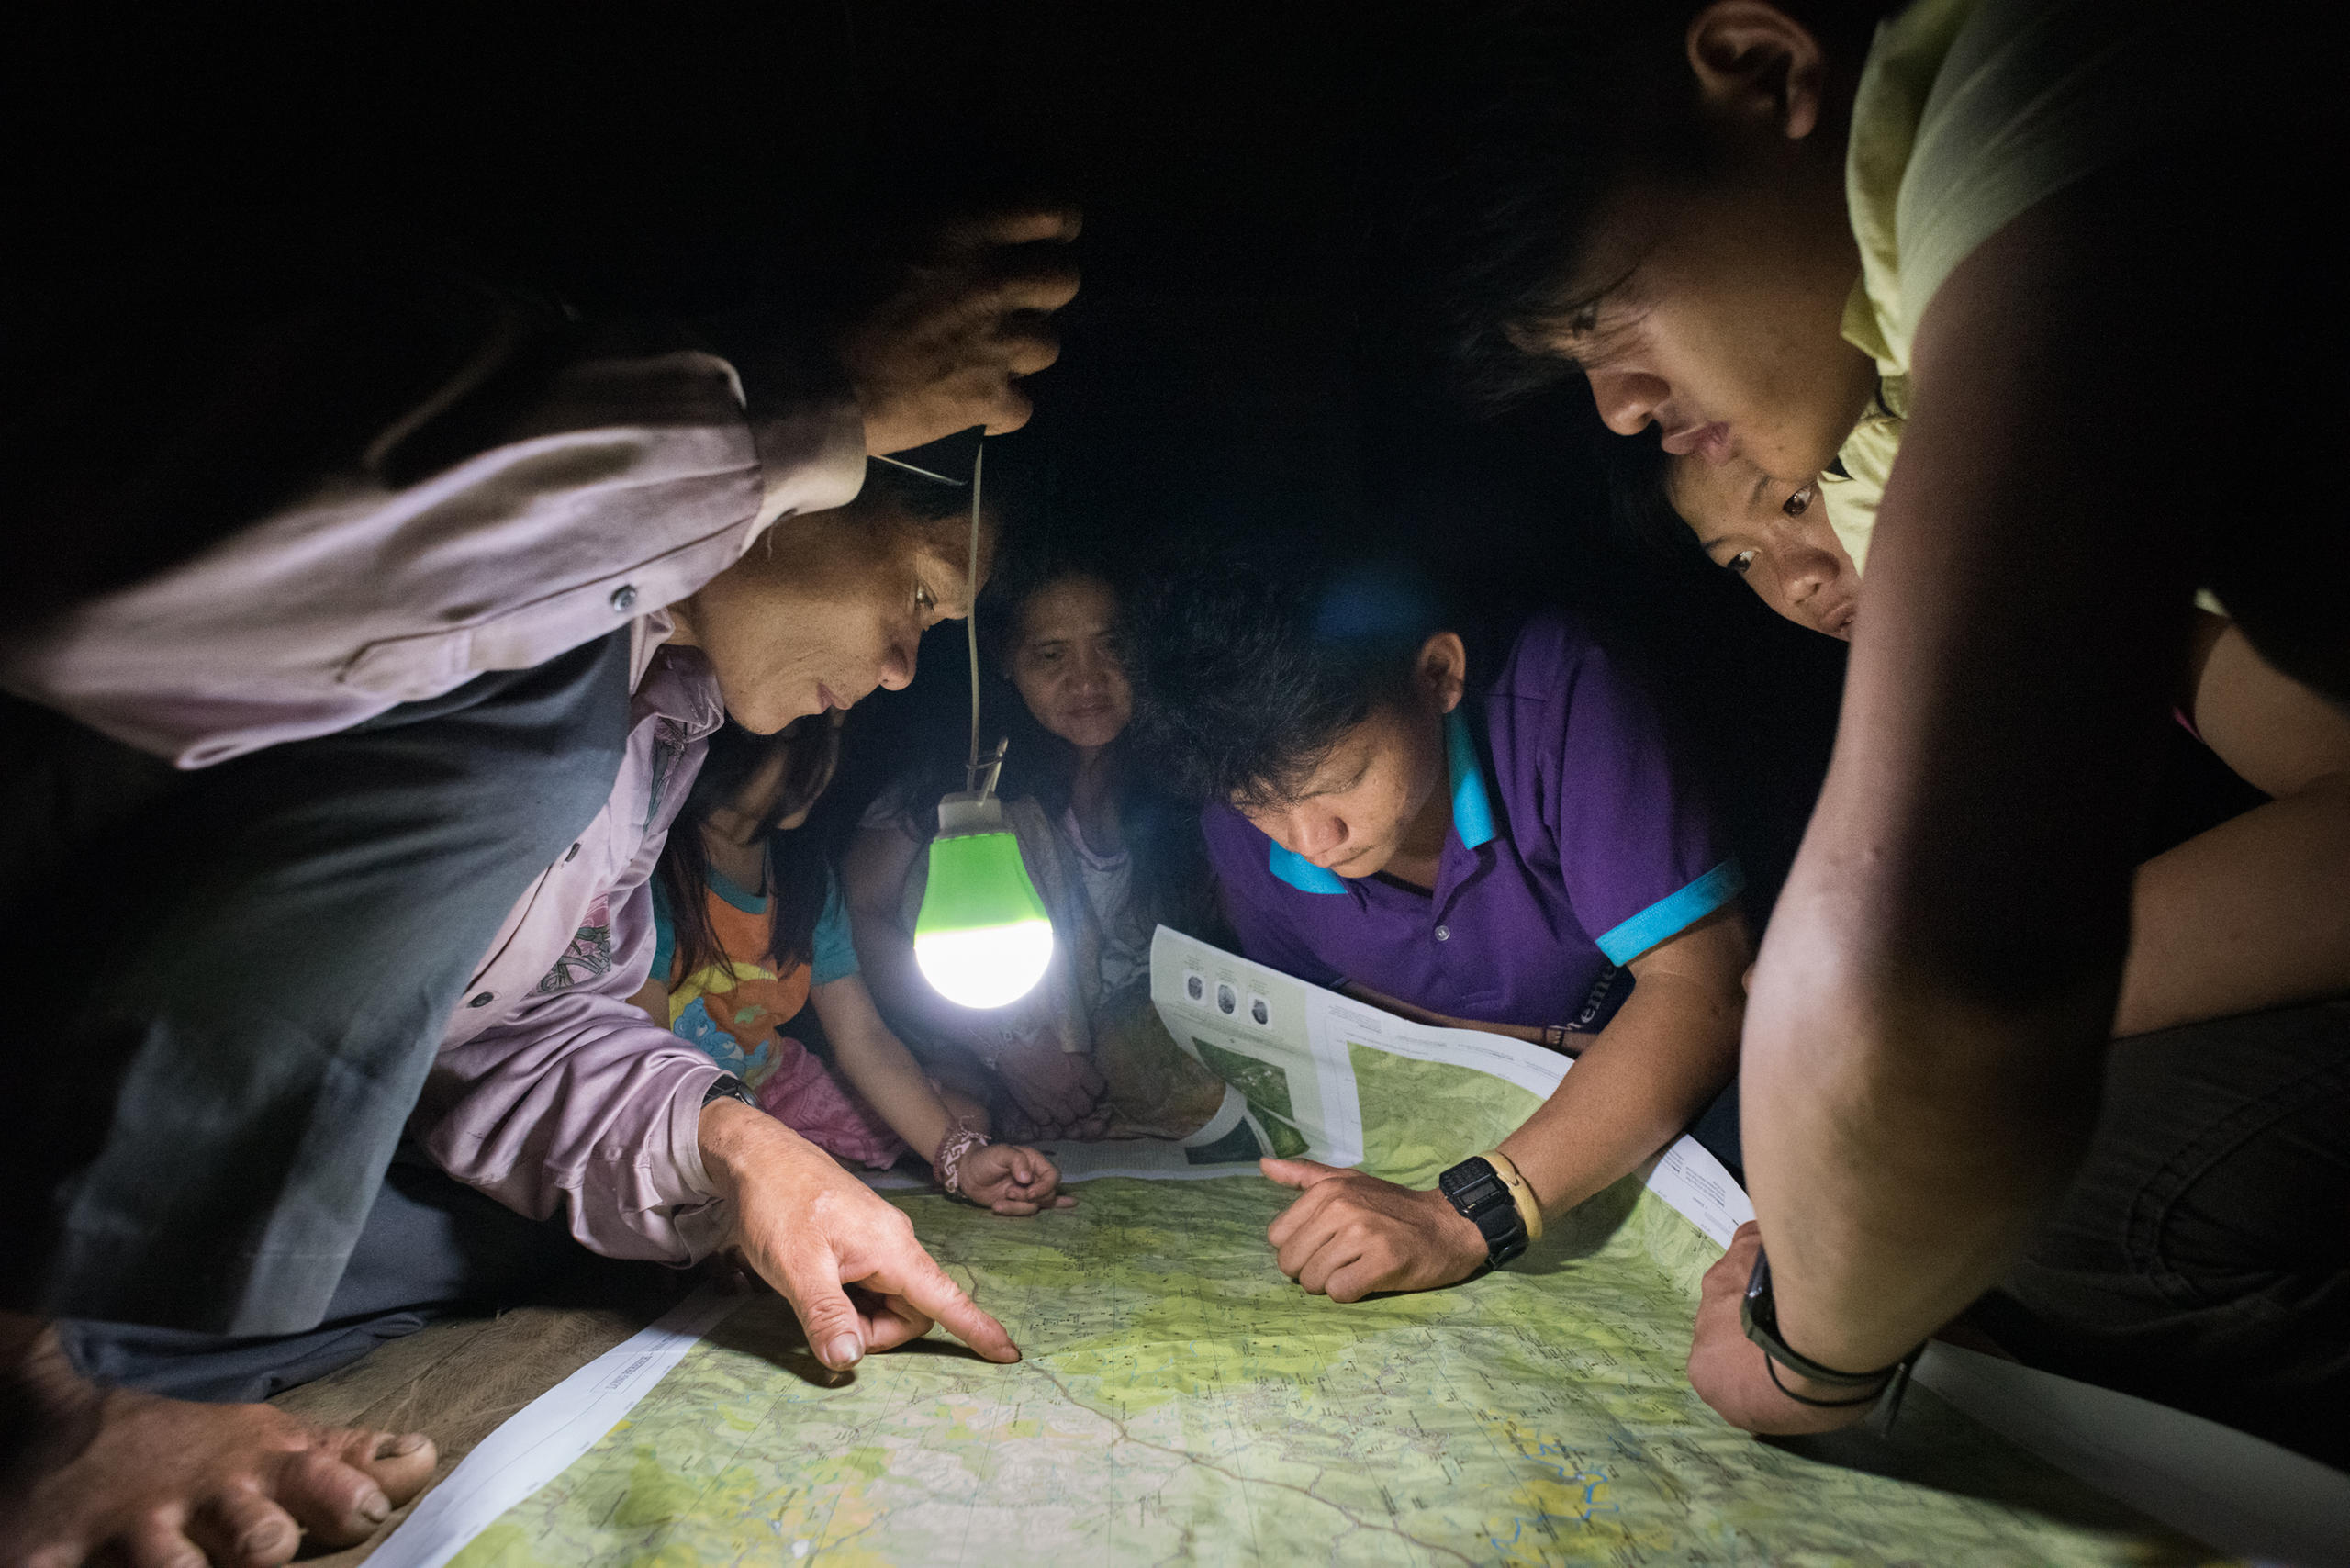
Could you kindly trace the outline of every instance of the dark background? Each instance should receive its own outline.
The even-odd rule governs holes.
[[[35,393],[62,344],[208,307],[188,278],[232,276],[256,297],[393,246],[447,247],[484,271],[604,312],[696,313],[759,299],[846,308],[923,228],[954,210],[1038,195],[1083,206],[1083,295],[1062,317],[1063,362],[1034,381],[1035,422],[990,448],[990,471],[1025,531],[1104,542],[1129,566],[1176,540],[1300,531],[1336,550],[1409,552],[1438,572],[1471,612],[1497,626],[1543,602],[1576,606],[1651,673],[1740,838],[1761,889],[1774,890],[1824,766],[1843,650],[1779,621],[1723,573],[1631,548],[1609,526],[1600,431],[1579,383],[1483,420],[1450,401],[1433,369],[1402,233],[1427,110],[1424,79],[1448,6],[1108,0],[834,0],[722,15],[679,8],[313,6],[270,21],[84,7],[19,22],[7,100],[18,213],[30,215],[8,271],[5,353],[14,397]],[[877,760],[915,743],[961,746],[960,629],[941,629],[915,689],[859,709],[856,748]]]

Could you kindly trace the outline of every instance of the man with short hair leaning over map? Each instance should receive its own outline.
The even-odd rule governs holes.
[[[1444,1285],[1507,1261],[1539,1236],[1544,1214],[1562,1212],[1619,1180],[1681,1132],[1729,1081],[1735,1060],[1750,942],[1737,900],[1742,878],[1665,744],[1656,712],[1619,665],[1571,617],[1546,612],[1522,626],[1490,676],[1472,668],[1469,645],[1416,573],[1326,561],[1290,551],[1205,561],[1170,575],[1136,608],[1126,634],[1140,744],[1166,776],[1207,801],[1202,821],[1229,917],[1249,958],[1429,1023],[1507,1033],[1578,1057],[1558,1091],[1497,1148],[1460,1162],[1427,1192],[1303,1159],[1266,1159],[1266,1174],[1303,1192],[1268,1232],[1285,1274],[1337,1301]]]

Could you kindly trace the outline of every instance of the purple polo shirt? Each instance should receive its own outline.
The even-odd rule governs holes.
[[[1202,827],[1232,923],[1247,957],[1321,986],[1352,980],[1430,1011],[1483,1022],[1597,1030],[1630,988],[1623,965],[1736,898],[1743,880],[1691,785],[1675,767],[1651,702],[1574,620],[1550,612],[1528,622],[1494,681],[1448,717],[1447,753],[1454,813],[1432,895],[1374,878],[1343,879],[1281,848],[1225,803],[1210,803]]]

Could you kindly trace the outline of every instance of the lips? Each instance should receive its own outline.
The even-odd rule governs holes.
[[[818,695],[822,706],[822,711],[846,708],[851,705],[842,701],[824,682],[819,681]]]
[[[1660,440],[1662,450],[1675,456],[1696,455],[1711,465],[1719,465],[1733,454],[1729,426],[1718,420],[1703,425],[1684,427],[1665,431]]]

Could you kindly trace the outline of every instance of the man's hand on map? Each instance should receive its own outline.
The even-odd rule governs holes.
[[[752,1267],[791,1304],[817,1359],[836,1372],[850,1369],[869,1351],[884,1350],[923,1336],[935,1320],[989,1361],[1013,1363],[1021,1355],[999,1322],[979,1308],[921,1247],[906,1216],[824,1153],[770,1115],[735,1101],[721,1099],[702,1108],[699,1141],[706,1170],[732,1210],[733,1241]]]
[[[1487,1249],[1483,1235],[1440,1193],[1406,1188],[1355,1170],[1337,1169],[1305,1159],[1261,1159],[1263,1174],[1282,1185],[1302,1189],[1302,1194],[1269,1226],[1268,1238],[1277,1250],[1279,1267],[1308,1291],[1341,1302],[1354,1302],[1376,1291],[1422,1291],[1463,1280],[1485,1263]]]
[[[1758,1224],[1749,1220],[1735,1231],[1729,1250],[1707,1271],[1687,1370],[1693,1388],[1720,1415],[1734,1426],[1760,1434],[1788,1435],[1832,1430],[1860,1423],[1874,1406],[1865,1404],[1824,1409],[1801,1404],[1774,1385],[1763,1351],[1746,1337],[1740,1315],[1741,1300],[1762,1243]],[[1816,1384],[1784,1368],[1778,1373],[1786,1387],[1815,1398],[1832,1399],[1849,1396],[1852,1390]]]
[[[1103,1135],[1112,1113],[1104,1099],[1107,1086],[1090,1058],[1064,1050],[1056,1031],[1044,1028],[1005,1047],[992,1064],[1018,1115],[1007,1118],[1004,1131],[1016,1137],[1091,1139]]]
[[[974,1148],[963,1157],[958,1182],[965,1198],[1001,1215],[1028,1216],[1046,1207],[1064,1208],[1076,1205],[1074,1195],[1058,1192],[1059,1175],[1057,1167],[1042,1152],[1018,1145],[998,1143]]]

